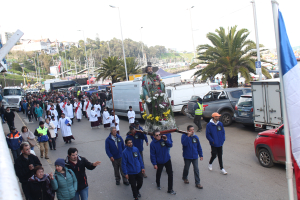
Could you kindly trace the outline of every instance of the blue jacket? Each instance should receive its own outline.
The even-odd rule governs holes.
[[[151,163],[154,165],[160,164],[164,164],[168,161],[169,161],[171,157],[170,156],[168,148],[171,147],[172,147],[172,143],[170,140],[164,141],[163,139],[159,140],[154,139],[151,143],[150,146],[150,155]]]
[[[133,146],[134,147],[126,147],[122,154],[122,164],[121,164],[123,172],[125,175],[129,174],[129,175],[133,174],[137,174],[140,173],[141,169],[144,169],[144,166],[142,158],[139,152],[139,149]]]
[[[23,105],[23,109],[27,111],[27,107],[28,103],[26,102],[24,102]]]
[[[186,159],[198,159],[198,155],[201,157],[203,157],[203,154],[201,146],[199,139],[200,138],[196,135],[188,137],[186,134],[183,134],[181,140],[181,142],[183,146],[183,157]]]
[[[219,121],[217,125],[214,124],[211,119],[211,121],[207,124],[206,129],[206,137],[209,141],[210,145],[215,147],[219,147],[223,146],[225,139],[225,132],[223,124]]]
[[[118,145],[118,149],[117,147],[114,140],[111,137],[111,133],[107,138],[105,142],[105,147],[106,153],[109,158],[113,157],[115,159],[121,158],[122,157],[122,153],[125,148],[124,143],[124,142],[121,136],[117,134],[116,137],[117,135]]]
[[[37,117],[42,117],[43,113],[43,109],[40,107],[38,108],[37,106],[35,109],[35,114],[37,114]]]
[[[173,143],[172,137],[171,133],[167,133],[162,135],[166,135],[167,136],[167,140],[171,141],[172,145]],[[154,140],[155,139],[151,134],[151,139]]]
[[[20,148],[20,144],[21,144],[23,139],[19,132],[17,130],[14,134],[12,133],[7,134],[6,139],[8,146],[11,150],[16,150]]]
[[[133,145],[139,149],[139,152],[142,152],[143,150],[143,143],[144,139],[148,144],[148,140],[146,135],[145,134],[136,132],[135,135],[136,136],[128,135],[132,133],[129,133],[131,132],[127,133],[127,135],[126,139],[131,139],[133,143]]]

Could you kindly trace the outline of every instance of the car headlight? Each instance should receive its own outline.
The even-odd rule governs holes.
[[[259,138],[260,137],[259,133],[256,137],[257,138]]]

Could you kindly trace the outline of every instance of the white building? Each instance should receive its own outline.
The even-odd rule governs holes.
[[[14,33],[15,32],[2,32],[0,35],[0,37],[3,45],[4,44],[10,39],[10,38]]]
[[[12,49],[11,51],[42,51],[42,50],[46,52],[46,53],[50,53],[50,49],[51,43],[49,39],[43,39],[39,40],[34,40],[24,41],[24,43],[20,45],[15,45]]]

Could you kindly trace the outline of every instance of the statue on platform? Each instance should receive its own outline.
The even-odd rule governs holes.
[[[145,125],[144,129],[149,132],[151,132],[157,129],[161,131],[173,129],[177,128],[171,106],[167,95],[165,91],[165,86],[160,76],[154,73],[153,72],[152,67],[150,62],[147,63],[146,72],[147,74],[143,76],[142,82],[143,94],[141,98],[144,103],[144,108],[145,112],[143,116],[145,120]]]

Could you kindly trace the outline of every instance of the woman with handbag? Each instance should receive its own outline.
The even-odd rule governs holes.
[[[23,126],[21,130],[21,133],[20,133],[23,139],[23,142],[28,142],[30,144],[31,148],[31,150],[34,150],[34,146],[36,146],[37,142],[35,141],[35,137],[33,133],[26,127],[28,126]]]

